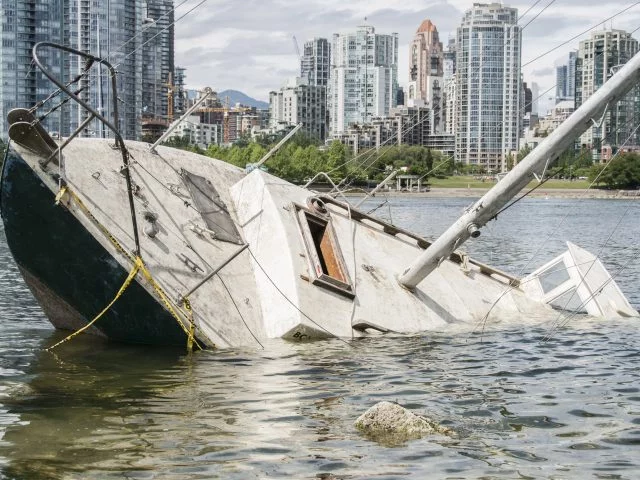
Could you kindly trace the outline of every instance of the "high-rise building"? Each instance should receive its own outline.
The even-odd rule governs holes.
[[[410,46],[409,55],[409,77],[407,106],[424,104],[431,108],[432,122],[431,120],[432,133],[444,131],[443,118],[443,71],[444,57],[442,44],[439,39],[437,28],[430,20],[426,19],[420,25]]]
[[[505,171],[507,155],[518,149],[521,94],[521,27],[517,24],[518,10],[499,3],[486,4],[476,3],[465,14],[457,30],[456,89],[456,161],[481,167],[491,171]]]
[[[576,109],[611,77],[615,72],[638,52],[639,46],[638,41],[627,32],[622,30],[611,29],[591,33],[590,38],[580,42],[576,62],[576,81],[575,104]],[[635,131],[640,115],[640,87],[636,86],[622,99],[614,105],[610,105],[602,119],[598,124],[591,127],[580,137],[581,147],[591,150],[594,160],[602,160],[602,151],[605,146],[610,146],[614,153],[619,147],[640,145],[640,135]]]
[[[174,115],[178,116],[184,113],[188,108],[188,100],[186,88],[186,68],[176,66],[174,70],[174,76],[173,80],[174,92],[173,98],[174,106]]]
[[[396,102],[397,106],[404,106],[405,104],[405,95],[404,88],[399,86],[397,92],[396,98]]]
[[[147,14],[141,0],[111,0],[107,2],[97,2],[86,0],[49,0],[43,3],[63,3],[65,13],[65,26],[63,43],[79,50],[91,52],[98,56],[106,58],[116,67],[117,73],[119,129],[124,138],[137,139],[141,134],[140,116],[142,107],[142,91],[143,39],[140,33]],[[86,101],[104,114],[109,119],[113,119],[113,95],[110,78],[105,68],[98,66],[91,69],[87,78],[81,86],[85,86],[82,95]],[[63,121],[63,134],[69,134],[89,115],[80,105],[69,104],[69,117]],[[84,61],[75,56],[69,56],[63,67],[67,78],[77,75],[84,70]],[[86,136],[109,137],[113,134],[96,120],[81,134]]]
[[[556,66],[556,89],[555,104],[566,100],[575,101],[576,73],[576,66],[577,52],[572,50],[564,63]]]
[[[455,38],[450,38],[447,44],[443,50],[443,77],[446,82],[449,79],[455,78],[456,66],[456,47]]]
[[[538,115],[539,111],[538,110],[538,101],[540,96],[539,91],[539,86],[536,82],[532,82],[531,85],[531,91],[532,95],[531,104],[531,111],[532,115]]]
[[[176,83],[174,61],[174,17],[173,0],[146,0],[146,17],[143,22],[142,30],[143,45],[142,52],[143,56],[142,73],[142,107],[143,115],[171,122],[174,118],[168,118],[169,113],[173,117],[174,108],[169,108],[168,101],[168,94],[170,89],[174,98]]]
[[[533,115],[532,111],[533,107],[533,95],[532,88],[529,88],[526,82],[523,82],[521,89],[520,110],[521,114],[520,119],[520,138],[524,137],[527,130],[531,128],[537,121],[537,115]]]
[[[533,97],[532,89],[528,87],[526,82],[523,82],[521,92],[522,97],[521,100],[521,110],[523,113],[532,113]]]
[[[144,0],[112,0],[105,2],[86,0],[0,0],[2,14],[0,56],[0,135],[7,136],[6,112],[14,107],[30,107],[56,89],[53,84],[32,66],[31,49],[39,41],[48,41],[63,44],[108,59],[117,69],[119,128],[125,138],[139,138],[141,130],[140,117],[142,108],[143,42],[142,28],[147,15]],[[110,78],[105,66],[95,65],[74,89],[82,88],[80,96],[108,118],[113,119],[113,95]],[[47,128],[64,136],[70,134],[89,115],[80,107],[70,101],[58,108],[43,121]],[[43,49],[42,60],[49,70],[66,83],[84,71],[85,61],[75,56]],[[81,134],[87,136],[111,136],[111,132],[96,120],[90,123]],[[59,104],[60,96],[42,106],[41,114]],[[147,0],[150,7],[161,1],[170,5],[169,0]]]
[[[306,79],[307,90],[309,98],[306,100],[313,104],[312,112],[308,112],[307,119],[303,121],[305,131],[311,135],[321,140],[325,139],[328,133],[329,117],[329,111],[327,107],[327,92],[329,85],[331,66],[330,42],[324,38],[315,38],[305,42],[301,59],[301,78]],[[324,116],[323,119],[316,118],[321,112]],[[324,101],[324,105],[318,105],[318,101]]]
[[[305,42],[303,49],[303,55],[301,59],[301,77],[307,79],[310,86],[322,86],[327,87],[330,75],[330,44],[328,40],[324,38],[315,38],[312,40]]]
[[[373,117],[389,116],[390,111],[396,104],[398,44],[398,34],[376,34],[373,26],[363,25],[352,32],[341,34],[334,34],[331,50],[332,65],[329,90],[330,126],[332,133],[343,132],[351,123],[369,123]]]
[[[310,85],[306,78],[296,77],[287,82],[279,91],[270,91],[270,127],[274,128],[303,123],[302,130],[316,139],[323,140],[327,137],[326,124],[326,87],[317,85]]]
[[[444,94],[444,98],[443,121],[445,134],[455,134],[456,130],[456,102],[457,86],[455,77],[445,81]]]
[[[443,67],[443,82],[444,86],[443,97],[443,117],[442,122],[444,126],[444,132],[447,134],[455,134],[455,118],[456,84],[456,46],[455,39],[451,38],[444,50],[443,54],[444,58]]]
[[[6,117],[8,111],[14,108],[30,108],[39,100],[44,98],[53,90],[51,82],[37,72],[32,62],[32,49],[35,43],[46,40],[59,43],[63,41],[64,18],[66,10],[62,2],[47,2],[43,5],[36,5],[37,2],[26,2],[22,0],[1,0],[0,5],[1,19],[0,30],[0,137],[7,139],[8,128]],[[55,75],[62,76],[62,66],[48,55],[48,51],[43,51],[43,61]],[[58,130],[60,122],[60,109],[50,115],[45,121],[51,131]]]

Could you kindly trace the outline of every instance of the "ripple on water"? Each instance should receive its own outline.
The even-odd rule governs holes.
[[[64,346],[55,357],[41,350],[60,334],[54,333],[19,277],[5,244],[0,241],[0,314],[3,322],[0,331],[0,474],[7,478],[100,479],[321,478],[330,479],[409,478],[632,478],[640,468],[637,459],[640,432],[638,348],[640,333],[636,320],[597,322],[584,318],[556,331],[549,340],[550,326],[489,327],[482,335],[434,333],[410,336],[381,336],[352,342],[326,341],[303,344],[269,341],[265,351],[239,349],[186,356],[181,352],[108,344],[84,336]],[[428,437],[391,448],[366,439],[352,426],[355,419],[380,399],[395,401],[439,421],[458,432],[457,438]],[[509,263],[496,266],[512,272],[525,266],[546,228],[540,217],[556,216],[574,204],[552,201],[542,204],[525,199],[523,217],[515,217],[512,208],[501,217],[510,219],[505,231],[496,230],[497,243],[471,242],[472,254],[487,257],[504,244],[501,257]],[[422,218],[438,222],[449,213],[462,210],[469,202],[451,198],[444,201],[401,199],[399,217],[431,234],[436,229]],[[593,203],[588,210],[607,236],[617,215],[612,203]],[[563,233],[589,248],[599,248],[592,220]],[[640,303],[640,269],[631,263],[620,277],[621,287]],[[640,221],[635,221],[622,234],[629,243],[640,237]],[[547,247],[548,260],[565,248],[560,242]]]

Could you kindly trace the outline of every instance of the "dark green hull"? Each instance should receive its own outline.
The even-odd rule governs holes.
[[[74,330],[84,325],[98,314],[114,297],[129,274],[65,207],[55,205],[55,195],[41,180],[19,154],[11,150],[6,157],[1,180],[0,205],[7,241],[16,262],[26,282],[55,328]],[[89,331],[116,341],[134,343],[168,345],[186,345],[186,335],[171,314],[135,280],[114,305]]]

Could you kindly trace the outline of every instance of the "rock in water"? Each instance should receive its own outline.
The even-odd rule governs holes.
[[[354,426],[374,440],[381,443],[393,445],[413,439],[417,439],[427,435],[437,434],[454,435],[453,431],[428,418],[415,414],[396,403],[384,401],[377,403],[355,421]]]

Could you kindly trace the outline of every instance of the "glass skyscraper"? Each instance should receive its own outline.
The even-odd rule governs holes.
[[[576,66],[577,52],[574,51],[569,53],[567,61],[565,64],[556,67],[556,96],[555,103],[557,104],[562,101],[575,101],[576,71]]]
[[[142,103],[143,115],[167,120],[168,110],[168,92],[171,87],[175,90],[179,79],[175,76],[174,57],[174,29],[173,25],[174,19],[173,0],[148,0],[147,5],[147,10],[143,25],[143,39],[145,46],[143,50],[142,83]]]
[[[0,12],[2,19],[0,25],[0,135],[6,140],[8,127],[6,123],[6,115],[9,110],[18,107],[30,107],[53,90],[50,81],[36,70],[32,62],[32,49],[36,42],[47,40],[62,43],[64,26],[64,5],[62,0],[42,1],[0,0]],[[60,76],[61,70],[60,62],[55,59],[47,58],[53,72]],[[49,125],[58,125],[60,120],[58,112],[49,119]],[[50,130],[58,130],[55,126]]]
[[[330,44],[326,38],[315,38],[312,40],[305,42],[303,50],[303,55],[301,59],[301,77],[307,79],[310,86],[323,86],[327,88],[330,76]]]
[[[455,116],[456,120],[455,143],[455,161],[480,167],[493,172],[505,171],[507,154],[518,149],[521,94],[521,28],[517,25],[518,10],[498,3],[488,4],[475,3],[465,14],[457,30],[456,89]]]
[[[163,28],[173,22],[172,0],[106,0],[98,2],[91,0],[0,0],[0,10],[2,14],[0,56],[0,133],[5,139],[7,135],[6,114],[11,108],[30,107],[56,89],[32,64],[31,50],[37,41],[49,41],[70,46],[108,59],[117,68],[119,128],[125,138],[140,138],[140,119],[143,103],[143,91],[153,91],[143,85],[143,58],[150,58],[146,48],[157,48],[158,70],[164,72],[165,64],[173,68],[173,28]],[[78,87],[84,87],[79,95],[112,120],[113,100],[110,79],[106,68],[93,66],[89,75]],[[70,102],[46,118],[45,125],[49,131],[69,135],[88,115],[78,106]],[[85,65],[75,57],[49,51],[44,54],[44,62],[58,77],[68,81],[80,73]],[[112,134],[95,120],[81,133],[86,136],[103,137]],[[154,26],[159,34],[156,40],[143,45],[149,38],[142,29],[152,21],[158,19]],[[58,104],[62,98],[57,98],[43,106],[41,113]],[[156,19],[150,19],[149,14],[156,15]],[[166,99],[166,86],[162,90]],[[169,15],[161,16],[170,9]]]

